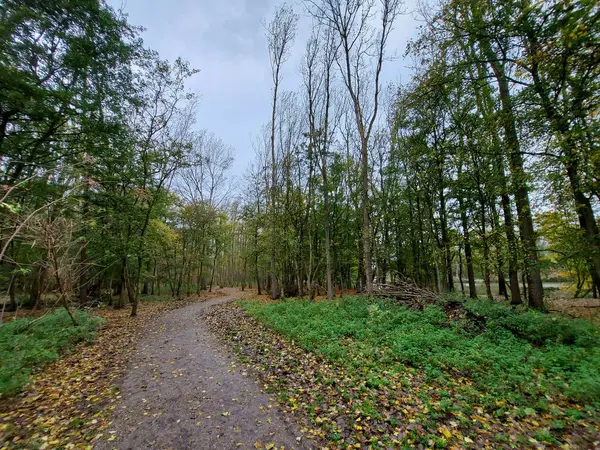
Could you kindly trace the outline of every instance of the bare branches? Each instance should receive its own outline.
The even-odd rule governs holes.
[[[273,96],[271,120],[271,208],[272,215],[271,220],[271,244],[272,249],[271,254],[271,276],[272,298],[276,298],[280,295],[277,283],[275,258],[276,224],[275,210],[276,202],[276,166],[275,147],[276,117],[281,65],[286,61],[289,54],[289,50],[296,36],[298,17],[290,6],[284,4],[277,8],[273,19],[266,28],[266,34],[272,71],[273,83]]]
[[[233,163],[233,149],[211,132],[203,131],[198,133],[193,143],[188,166],[181,171],[181,182],[178,189],[188,202],[205,202],[214,207],[218,208],[226,203],[231,193],[232,185],[228,181],[227,174]]]
[[[290,48],[296,37],[298,17],[294,12],[292,7],[285,3],[276,9],[274,17],[265,28],[274,84],[278,84],[280,80],[280,68],[282,64],[286,62],[289,56]]]

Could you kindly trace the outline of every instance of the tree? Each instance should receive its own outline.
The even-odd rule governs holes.
[[[381,77],[387,41],[395,20],[400,13],[400,0],[383,0],[381,4],[379,26],[376,32],[371,26],[370,22],[373,12],[374,2],[370,0],[351,0],[347,1],[327,0],[320,2],[309,0],[307,4],[312,15],[322,23],[336,32],[339,40],[340,53],[336,60],[346,89],[351,99],[356,127],[360,138],[362,222],[363,256],[367,292],[371,292],[373,283],[371,225],[369,195],[369,144],[378,113],[381,89]],[[365,103],[369,97],[365,92],[369,92],[371,104]],[[372,72],[365,71],[365,67],[369,68]],[[369,80],[375,80],[370,86]]]
[[[298,18],[290,6],[284,4],[276,9],[273,19],[266,27],[266,31],[273,82],[273,95],[271,119],[271,136],[270,140],[271,150],[271,232],[271,295],[273,299],[278,298],[280,294],[277,279],[275,258],[276,248],[276,217],[275,213],[277,205],[276,192],[277,170],[275,152],[275,140],[276,120],[278,96],[281,79],[281,69],[288,57],[290,48],[295,38]]]

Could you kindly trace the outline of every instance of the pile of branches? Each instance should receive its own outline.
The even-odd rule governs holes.
[[[407,302],[428,303],[435,303],[439,298],[438,294],[430,290],[418,286],[410,279],[401,278],[393,284],[374,283],[372,294],[380,297],[393,298],[399,301]]]

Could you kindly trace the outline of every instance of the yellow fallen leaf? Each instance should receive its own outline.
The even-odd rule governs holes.
[[[446,439],[450,439],[452,437],[452,433],[444,426],[443,426],[439,428],[439,431],[443,434]]]
[[[265,445],[265,449],[267,450],[271,450],[272,449],[276,446],[275,445],[274,443],[269,443]]]
[[[261,441],[256,441],[258,442],[255,442],[254,446],[257,450],[258,449],[262,448],[262,443]]]

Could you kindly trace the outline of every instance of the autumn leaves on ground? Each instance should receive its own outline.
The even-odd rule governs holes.
[[[287,423],[266,434],[267,439],[245,439],[249,436],[226,436],[228,430],[204,418],[223,414],[222,410],[204,411],[203,425],[194,432],[207,436],[218,429],[205,448],[244,448],[283,448],[331,448],[597,448],[599,442],[600,357],[598,328],[587,322],[509,308],[501,303],[448,297],[431,304],[401,305],[390,301],[364,297],[345,297],[314,302],[293,299],[274,302],[256,297],[195,310],[189,305],[207,299],[203,297],[182,301],[142,302],[139,318],[129,318],[126,311],[103,308],[88,313],[102,317],[94,343],[83,342],[50,365],[37,366],[23,392],[0,399],[0,436],[4,448],[96,448],[123,448],[116,430],[123,415],[133,424],[145,419],[132,408],[119,411],[117,405],[129,405],[120,388],[142,334],[152,331],[157,343],[166,332],[156,324],[170,309],[184,307],[181,318],[202,310],[195,328],[219,337],[222,343],[211,351],[226,357],[231,349],[245,375],[255,379],[273,400],[272,420]],[[188,378],[176,380],[192,390],[203,383],[221,383],[220,381]],[[170,433],[183,432],[181,419],[167,425]],[[232,417],[231,421],[259,421],[248,430],[262,422],[254,417]],[[189,399],[174,402],[181,406]],[[198,355],[207,349],[197,348]],[[196,354],[190,354],[191,365]]]
[[[164,312],[201,299],[191,298],[187,300],[144,303],[138,318],[130,319],[128,310],[122,309],[103,308],[89,313],[103,318],[93,344],[82,343],[62,357],[49,365],[35,366],[30,381],[18,395],[12,395],[14,388],[3,391],[0,400],[0,440],[3,444],[2,448],[86,448],[105,435],[115,403],[119,398],[119,381],[123,375],[144,327],[151,319]],[[18,338],[27,339],[31,334],[24,333],[17,335],[3,335],[0,344],[2,351]],[[51,353],[53,348],[40,348],[32,360],[39,360],[43,353]],[[57,335],[73,326],[68,321],[60,328],[51,331]],[[5,369],[10,362],[4,352],[1,369]],[[20,349],[13,346],[11,358],[16,358]]]

